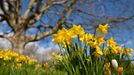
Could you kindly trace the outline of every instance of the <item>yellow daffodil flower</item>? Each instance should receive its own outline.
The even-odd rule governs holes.
[[[98,45],[97,47],[96,45],[96,51],[92,54],[95,55],[98,59],[102,54],[103,56],[103,53]]]
[[[118,53],[118,49],[117,51],[116,47],[112,47],[111,49],[111,53],[116,54]]]
[[[114,39],[112,38],[111,38],[107,40],[109,46],[111,47],[115,47],[116,45],[116,43]]]
[[[123,54],[129,56],[133,55],[131,53],[133,50],[130,48],[126,48],[128,49],[123,50]]]
[[[87,42],[93,38],[93,34],[84,34],[84,36],[83,34],[81,38],[80,36],[80,40],[84,43]]]
[[[21,56],[16,57],[16,62],[22,62],[26,61],[26,57],[23,55],[19,55]]]
[[[105,71],[105,75],[111,75],[110,64],[111,63],[107,63],[104,65]]]
[[[105,42],[104,37],[105,36],[98,36],[96,37],[95,38],[96,42],[97,40],[98,45],[100,45]]]
[[[23,65],[21,63],[16,63],[16,68],[19,68]]]
[[[77,26],[78,25],[73,25],[73,26],[70,30],[73,34],[74,32],[74,36],[75,35],[83,36],[81,35],[85,34],[85,32],[83,28],[79,25]]]
[[[45,62],[43,65],[44,68],[49,68],[50,67],[49,63]]]
[[[28,62],[29,65],[35,64],[37,61],[36,59],[29,59]]]
[[[107,24],[104,25],[100,24],[99,25],[97,29],[98,32],[103,34],[107,34],[108,30],[109,27],[111,27]]]
[[[116,46],[116,51],[117,49],[118,53],[122,53],[123,51],[122,47],[120,46]]]
[[[106,46],[106,48],[104,48],[104,56],[108,55],[109,54],[109,50]]]
[[[92,40],[87,43],[87,44],[93,48],[95,48],[98,44],[96,40],[94,40],[96,41]]]

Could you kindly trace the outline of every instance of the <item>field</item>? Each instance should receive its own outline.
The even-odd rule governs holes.
[[[95,30],[94,34],[88,33],[85,32],[83,28],[79,25],[73,25],[73,27],[69,29],[62,29],[57,32],[57,34],[52,35],[54,36],[52,41],[58,44],[60,48],[61,53],[59,54],[54,53],[56,52],[52,52],[52,56],[49,58],[48,62],[45,62],[39,63],[38,60],[31,58],[28,56],[14,52],[13,50],[0,50],[0,75],[134,75],[134,64],[130,63],[133,61],[130,57],[131,57],[131,53],[133,50],[124,46],[120,45],[117,44],[115,39],[113,37],[109,38],[106,38],[106,34],[108,33],[108,28],[110,28],[111,27],[107,24],[103,25],[100,24]]]

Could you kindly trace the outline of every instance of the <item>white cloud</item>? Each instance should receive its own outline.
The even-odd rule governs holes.
[[[38,46],[36,42],[31,42],[27,43],[25,47],[34,46]]]
[[[6,33],[5,37],[10,37],[14,35],[14,32],[11,32],[7,34]]]
[[[41,47],[40,46],[37,50],[38,55],[39,54],[43,54],[45,52],[45,48]],[[52,48],[47,48],[47,50],[50,50]]]
[[[124,44],[129,45],[133,44],[132,40],[129,40]]]
[[[4,35],[5,34],[1,31],[0,30],[0,35]]]
[[[48,60],[52,55],[51,56],[52,52],[60,53],[59,46],[58,45],[54,45],[54,44],[50,42],[50,43],[47,44],[50,45],[46,48],[39,46],[36,52],[36,57],[40,62],[44,61],[48,61]]]
[[[11,42],[4,38],[0,38],[0,49],[11,49],[12,47],[12,46]]]
[[[0,22],[3,24],[7,24],[7,22],[5,21]]]

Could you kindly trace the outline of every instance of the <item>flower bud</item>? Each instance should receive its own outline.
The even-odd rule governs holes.
[[[113,59],[111,62],[113,67],[117,70],[118,66],[118,61],[117,63],[116,59]]]
[[[121,75],[123,71],[123,67],[118,67],[117,71],[119,75]]]

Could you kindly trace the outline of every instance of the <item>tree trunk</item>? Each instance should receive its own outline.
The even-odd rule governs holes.
[[[12,50],[13,50],[21,54],[23,53],[24,47],[27,42],[28,42],[27,39],[27,37],[26,39],[24,35],[18,35],[16,36],[10,37],[9,40],[11,41],[12,45]]]
[[[20,41],[14,42],[16,41],[12,42],[13,46],[12,49],[17,52],[21,54],[22,54],[24,49],[25,43],[25,42]]]

